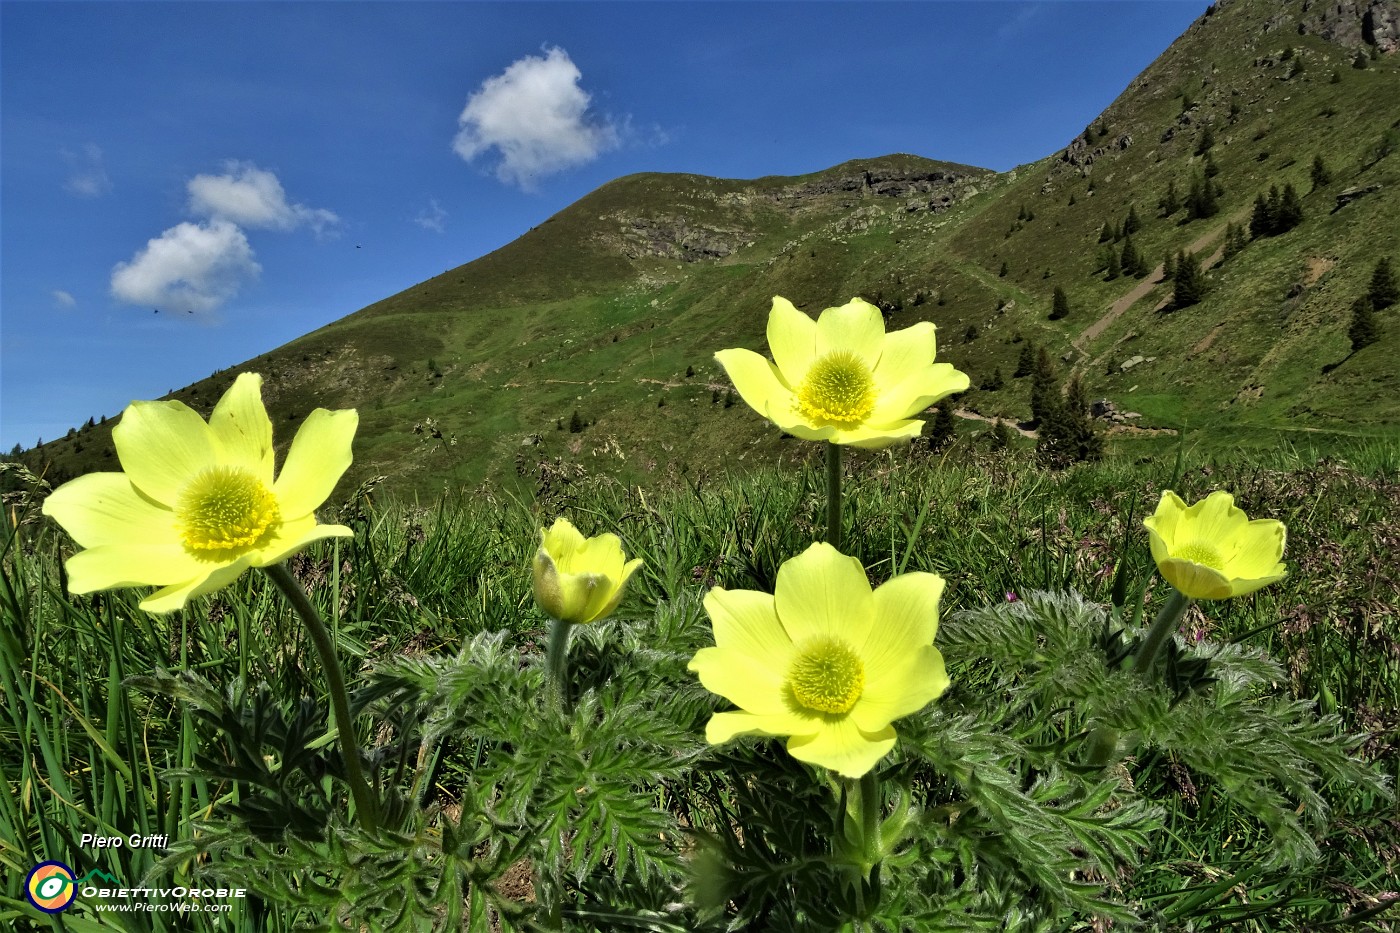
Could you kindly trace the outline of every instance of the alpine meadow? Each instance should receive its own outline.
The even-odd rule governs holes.
[[[503,247],[191,385],[4,457],[0,614],[0,927],[22,931],[945,931],[1391,931],[1400,914],[1400,1],[1218,0],[1065,147],[1005,173],[906,153],[858,159],[810,174],[740,180],[648,172],[611,180]]]

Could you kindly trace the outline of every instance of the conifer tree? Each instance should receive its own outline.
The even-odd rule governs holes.
[[[931,451],[941,450],[953,442],[956,435],[956,422],[949,403],[945,401],[938,404],[935,408],[935,416],[930,426],[930,433],[928,439],[928,446]]]
[[[1141,269],[1143,259],[1130,237],[1125,237],[1120,260],[1120,264],[1123,274],[1136,277],[1146,272]]]
[[[991,375],[985,377],[979,386],[980,389],[991,392],[998,391],[1003,388],[1005,384],[1003,375],[999,367],[996,367]]]
[[[1062,468],[1074,463],[1102,459],[1104,446],[1102,437],[1097,431],[1089,414],[1086,390],[1080,377],[1075,374],[1062,394],[1057,388],[1054,393],[1059,399],[1055,412],[1038,427],[1037,456],[1051,467]]]
[[[1163,281],[1174,280],[1176,269],[1176,255],[1169,251],[1166,256],[1163,263]]]
[[[1037,349],[1035,365],[1032,375],[1029,401],[1033,420],[1039,424],[1043,424],[1048,420],[1053,419],[1061,405],[1061,398],[1057,383],[1057,374],[1049,353],[1045,346]]]
[[[1129,211],[1122,225],[1122,231],[1125,237],[1140,230],[1142,226],[1142,222],[1137,212],[1134,204],[1130,204]]]
[[[1313,190],[1325,187],[1331,183],[1332,179],[1331,172],[1322,156],[1316,153],[1311,170],[1311,179]]]
[[[994,423],[988,434],[988,442],[990,447],[995,450],[1005,450],[1011,445],[1012,439],[1011,429],[999,417]]]
[[[1203,166],[1203,174],[1205,178],[1210,179],[1214,178],[1221,172],[1211,153],[1207,153],[1205,159]]]
[[[1035,347],[1031,342],[1027,342],[1022,348],[1018,360],[1016,369],[1013,373],[1013,378],[1020,378],[1029,375],[1034,371],[1035,361]]]
[[[1162,212],[1162,217],[1168,217],[1175,213],[1181,206],[1180,199],[1175,186],[1174,180],[1169,180],[1166,191],[1163,196],[1159,199],[1158,205]]]
[[[1362,295],[1353,303],[1351,321],[1348,333],[1352,347],[1352,351],[1356,352],[1373,343],[1379,338],[1371,301],[1368,296]]]
[[[1264,195],[1256,195],[1250,225],[1250,233],[1252,238],[1259,238],[1272,235],[1274,224],[1269,204]]]
[[[1198,156],[1207,154],[1211,150],[1215,143],[1213,131],[1208,123],[1204,128],[1200,137],[1194,154]]]
[[[1192,177],[1191,184],[1186,201],[1186,206],[1188,219],[1205,219],[1215,216],[1219,211],[1217,192],[1215,185],[1199,173]]]
[[[1009,272],[1009,266],[1007,262],[1003,261],[999,271],[999,277],[1006,277]]]
[[[1062,287],[1058,286],[1054,289],[1052,303],[1052,311],[1049,318],[1051,320],[1060,320],[1068,316],[1070,312],[1070,307],[1066,293]]]
[[[1106,243],[1114,239],[1114,234],[1113,229],[1106,220],[1101,228],[1098,240],[1099,243]]]
[[[1112,281],[1119,277],[1121,273],[1121,265],[1119,255],[1117,251],[1109,249],[1108,260],[1107,273],[1105,281]]]
[[[1291,183],[1287,183],[1283,189],[1275,219],[1277,230],[1280,234],[1288,231],[1299,225],[1304,220],[1304,210],[1299,196]]]
[[[1384,257],[1378,261],[1373,273],[1367,294],[1373,309],[1378,310],[1386,308],[1400,300],[1400,284],[1392,267],[1389,257]]]
[[[1183,251],[1177,255],[1175,274],[1173,280],[1174,286],[1172,302],[1174,309],[1181,309],[1198,303],[1204,295],[1205,288],[1204,275],[1198,258],[1194,253]]]

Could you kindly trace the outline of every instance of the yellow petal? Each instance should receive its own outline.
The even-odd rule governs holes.
[[[835,351],[854,353],[870,370],[874,369],[880,358],[885,336],[883,318],[878,308],[856,297],[845,305],[824,310],[817,321],[817,337],[814,357],[820,357]]]
[[[765,417],[769,417],[768,411],[771,406],[778,410],[785,410],[792,406],[793,394],[791,388],[784,383],[777,368],[770,361],[751,351],[744,349],[727,349],[716,353],[715,358],[725,370],[739,395],[753,409]]]
[[[311,515],[297,520],[282,523],[274,532],[270,539],[248,556],[251,567],[264,567],[281,561],[301,550],[313,541],[335,537],[353,537],[352,530],[342,525],[318,524]]]
[[[740,735],[788,736],[821,728],[819,722],[788,712],[755,714],[744,711],[714,713],[706,726],[706,741],[712,745],[723,744]]]
[[[165,544],[129,543],[100,545],[88,548],[70,557],[66,563],[69,591],[80,594],[118,587],[143,586],[161,586],[204,577],[217,565],[193,558],[173,539]]]
[[[352,461],[351,443],[358,424],[358,412],[352,409],[333,412],[325,409],[316,409],[307,418],[296,435],[273,489],[284,519],[291,520],[311,514],[324,503]]]
[[[625,564],[620,575],[615,580],[610,598],[600,607],[589,621],[595,621],[607,618],[613,614],[625,594],[626,585],[635,571],[644,563],[639,557]]]
[[[211,565],[213,569],[199,577],[182,583],[165,587],[145,599],[139,604],[141,609],[150,613],[167,613],[183,608],[189,599],[216,591],[234,582],[249,566],[249,558],[245,555],[228,565]]]
[[[705,689],[728,700],[745,711],[757,714],[785,714],[792,712],[786,702],[782,669],[775,670],[773,665],[738,650],[718,647],[701,648],[688,664],[688,669],[696,673]]]
[[[861,696],[848,714],[862,730],[872,732],[885,728],[893,721],[916,712],[941,695],[950,685],[941,653],[931,645],[913,650],[887,667],[876,669],[866,667],[872,673]]]
[[[751,590],[728,590],[715,586],[705,597],[703,605],[711,621],[716,646],[760,660],[769,662],[780,678],[790,663],[793,650],[792,640],[779,621],[773,595]]]
[[[866,640],[853,646],[869,671],[882,671],[906,660],[912,652],[933,643],[937,630],[940,600],[946,583],[939,575],[925,572],[910,572],[896,577],[876,588],[873,594],[874,620]]]
[[[774,297],[767,327],[767,340],[777,368],[789,385],[796,385],[802,380],[814,359],[817,325],[810,317],[800,311],[786,298]]]
[[[572,555],[584,546],[585,538],[569,520],[561,517],[556,520],[549,529],[541,531],[541,547],[550,554],[551,558],[566,573],[572,565]]]
[[[850,429],[839,430],[832,439],[834,443],[866,449],[883,449],[899,443],[907,443],[920,436],[924,425],[923,420],[909,420],[885,424],[869,424]]]
[[[801,554],[785,562],[778,571],[774,596],[776,612],[783,627],[795,644],[817,636],[839,638],[851,645],[863,644],[873,620],[874,602],[871,589],[860,560],[844,555],[825,542],[813,544]]]
[[[821,730],[811,735],[792,737],[787,744],[787,751],[799,760],[829,768],[846,777],[857,778],[867,774],[893,747],[897,738],[891,726],[870,732],[862,731],[850,717],[843,717],[825,725]]]
[[[141,493],[163,505],[177,506],[190,479],[207,468],[218,465],[219,450],[212,431],[200,416],[180,401],[137,401],[128,406],[113,431],[113,441],[124,472]]]
[[[44,500],[42,511],[57,521],[79,545],[89,548],[107,544],[138,543],[148,545],[178,542],[174,513],[141,496],[124,473],[89,473],[62,485]]]
[[[894,365],[890,373],[882,373],[882,368],[877,368],[874,375],[878,389],[876,404],[868,421],[877,424],[900,420],[918,414],[937,401],[968,389],[970,382],[968,376],[947,363],[935,363],[928,361],[920,368],[908,372],[899,379],[894,378],[903,364]]]
[[[211,415],[209,424],[218,442],[224,463],[245,468],[266,487],[273,485],[274,462],[273,429],[261,397],[262,378],[259,374],[245,373],[240,375],[220,400]]]

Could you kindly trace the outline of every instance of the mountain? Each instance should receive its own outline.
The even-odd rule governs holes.
[[[1400,304],[1375,311],[1377,341],[1352,352],[1351,313],[1382,259],[1400,263],[1400,0],[1230,0],[1213,5],[1096,119],[1061,150],[1005,174],[903,154],[857,160],[811,175],[740,180],[647,173],[611,181],[500,249],[171,395],[205,412],[241,370],[264,373],[266,398],[283,443],[313,407],[357,407],[362,415],[352,482],[382,474],[402,493],[580,468],[641,479],[669,466],[695,470],[771,460],[799,448],[731,397],[713,353],[727,346],[763,349],[770,297],[780,293],[811,313],[858,295],[880,304],[892,329],[931,319],[939,328],[939,357],[970,373],[974,388],[958,402],[965,415],[1029,420],[1028,379],[1012,377],[1026,344],[1041,346],[1117,410],[1114,443],[1127,446],[1178,429],[1213,445],[1276,444],[1285,439],[1400,438]],[[58,480],[91,469],[116,469],[108,424],[87,427],[23,456]],[[1189,249],[1206,265],[1204,298],[1178,309],[1159,266]],[[1247,236],[1258,198],[1284,221]],[[1130,241],[1145,275],[1114,274]],[[1049,320],[1056,288],[1068,298],[1069,315]],[[1223,258],[1228,223],[1244,229]]]

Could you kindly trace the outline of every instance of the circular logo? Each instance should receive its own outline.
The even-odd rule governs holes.
[[[58,913],[68,908],[76,897],[77,888],[73,872],[66,864],[56,861],[48,861],[37,864],[28,874],[25,884],[25,894],[30,903],[41,911],[48,913]]]

